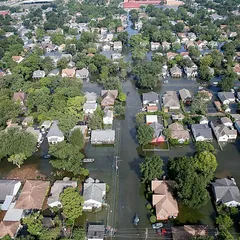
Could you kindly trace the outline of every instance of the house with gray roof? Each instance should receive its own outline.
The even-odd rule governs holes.
[[[185,103],[190,103],[192,99],[192,96],[189,90],[184,88],[180,90],[179,91],[179,95],[181,100]]]
[[[92,210],[95,208],[101,208],[103,203],[105,199],[106,193],[106,183],[101,183],[98,179],[94,180],[93,178],[89,177],[85,182],[83,185],[83,197],[84,199],[83,210]]]
[[[40,130],[38,129],[34,129],[36,128],[30,126],[25,130],[30,133],[31,133],[35,136],[37,143],[41,143],[42,139],[42,134]]]
[[[216,203],[221,203],[229,207],[235,207],[240,206],[240,194],[238,186],[237,186],[234,178],[229,179],[227,178],[221,178],[223,179],[218,179],[214,182],[211,183],[214,196]]]
[[[35,79],[37,79],[45,77],[45,71],[39,70],[35,71],[34,70],[32,78]]]
[[[121,51],[122,49],[122,42],[120,41],[117,41],[113,42],[113,47],[114,51]]]
[[[218,142],[226,142],[230,140],[235,140],[237,137],[237,129],[236,131],[233,127],[229,127],[223,124],[222,124],[215,126],[214,126],[212,122],[210,124],[213,130],[215,136]]]
[[[87,68],[83,68],[80,70],[76,70],[76,78],[79,78],[83,80],[89,80],[89,70]]]
[[[105,226],[103,225],[89,224],[87,234],[87,240],[103,240],[105,235]]]
[[[21,186],[21,182],[17,180],[14,180],[0,179],[0,209],[3,210],[7,210],[12,202],[13,199],[17,194]]]
[[[193,67],[184,67],[184,72],[188,78],[192,78],[197,77],[198,73],[197,68]]]
[[[50,195],[47,200],[47,204],[51,207],[60,207],[61,209],[62,205],[60,199],[60,194],[68,187],[76,188],[77,186],[77,181],[72,181],[66,180],[68,181],[60,180],[56,180],[51,188],[51,190]]]
[[[88,102],[84,103],[83,108],[84,113],[87,114],[93,114],[97,108],[97,103],[86,103]]]
[[[114,144],[115,142],[115,130],[108,129],[106,130],[92,130],[91,133],[91,144]]]
[[[178,78],[182,76],[182,71],[179,67],[175,66],[170,69],[170,73],[172,77]]]
[[[53,121],[53,122],[50,128],[48,133],[47,134],[48,143],[53,144],[64,141],[64,136],[63,132],[59,129],[57,121]]]
[[[86,99],[86,103],[96,103],[97,99],[97,94],[94,92],[86,92],[84,96]]]
[[[199,141],[203,141],[212,142],[213,139],[212,132],[211,128],[209,128],[208,124],[192,124],[191,127],[192,132],[195,140],[196,142]]]
[[[143,93],[142,96],[143,105],[152,104],[156,105],[159,101],[159,95],[155,92],[152,91],[148,93]]]
[[[164,142],[165,140],[165,135],[164,137],[163,132],[164,128],[163,125],[157,122],[152,122],[152,123],[148,125],[154,130],[153,139],[151,142],[156,142],[154,143],[160,142]]]
[[[235,97],[233,93],[231,92],[218,92],[218,97],[222,103],[222,104],[226,104],[227,105],[231,103],[235,102]]]
[[[103,121],[104,124],[109,125],[113,123],[113,119],[114,115],[112,110],[108,109],[107,108],[104,112]]]
[[[180,103],[177,95],[175,91],[167,91],[163,96],[162,98],[164,111],[166,112],[178,110],[180,109]]]
[[[50,71],[48,75],[50,77],[54,76],[58,76],[60,74],[60,70],[59,69],[55,69],[51,71]]]

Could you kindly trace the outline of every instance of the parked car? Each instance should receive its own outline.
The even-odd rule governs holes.
[[[167,234],[167,230],[164,228],[160,229],[157,229],[157,235],[159,235],[163,236]]]
[[[158,229],[162,227],[163,227],[163,223],[159,222],[161,223],[158,223],[152,224],[152,228],[154,229]]]
[[[164,80],[163,82],[164,84],[168,84],[168,80]]]
[[[136,213],[133,220],[133,224],[137,226],[140,220],[139,214]]]

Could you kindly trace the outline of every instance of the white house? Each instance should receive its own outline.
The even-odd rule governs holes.
[[[122,49],[122,42],[121,41],[117,41],[113,43],[113,47],[114,51],[121,51]]]
[[[151,42],[151,50],[154,51],[154,50],[158,50],[158,48],[159,48],[161,44],[158,42]]]
[[[51,190],[50,195],[47,200],[47,204],[51,207],[60,207],[61,209],[62,205],[60,199],[60,195],[64,190],[65,188],[69,187],[76,188],[77,186],[77,181],[72,181],[56,180],[51,188]]]
[[[108,109],[104,112],[103,121],[103,123],[107,125],[110,124],[114,123],[113,122],[113,111]]]
[[[89,177],[85,182],[83,185],[83,197],[84,199],[83,210],[92,210],[95,208],[101,208],[105,198],[106,194],[106,183],[100,183],[100,181],[98,179],[94,180],[93,178]]]
[[[208,117],[202,116],[199,122],[201,124],[208,124],[209,122],[210,121],[206,118]]]
[[[102,47],[103,51],[110,51],[111,50],[111,46],[107,44]]]
[[[97,108],[97,103],[84,103],[83,108],[84,113],[87,114],[93,114],[94,112]]]
[[[53,122],[46,137],[47,137],[48,141],[48,143],[52,144],[64,141],[64,136],[62,132],[59,128],[57,122],[58,121],[53,121]]]
[[[212,131],[207,124],[192,124],[191,127],[192,132],[195,140],[196,142],[200,141],[204,141],[211,142],[213,140]]]
[[[21,182],[17,180],[14,180],[0,179],[0,209],[3,210],[8,210],[9,207],[12,202],[13,199],[17,194],[21,186]]]

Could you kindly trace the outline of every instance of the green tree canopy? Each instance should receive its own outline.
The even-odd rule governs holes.
[[[144,145],[147,144],[152,141],[153,137],[154,131],[152,127],[146,124],[142,124],[144,125],[140,125],[137,130],[137,138],[140,144],[140,145]]]
[[[142,163],[140,165],[140,170],[142,174],[142,176],[141,178],[143,183],[145,183],[155,179],[160,179],[162,176],[164,172],[163,169],[163,160],[158,156],[154,156],[152,157],[146,157]]]

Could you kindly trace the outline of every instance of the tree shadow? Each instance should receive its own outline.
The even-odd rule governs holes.
[[[140,180],[141,176],[140,167],[140,163],[144,162],[143,161],[143,158],[142,160],[139,156],[138,158],[134,158],[133,161],[129,162],[130,169],[136,173],[136,174],[139,178]]]
[[[139,144],[136,136],[136,128],[132,128],[132,130],[131,128],[129,132],[132,138],[136,144]]]

